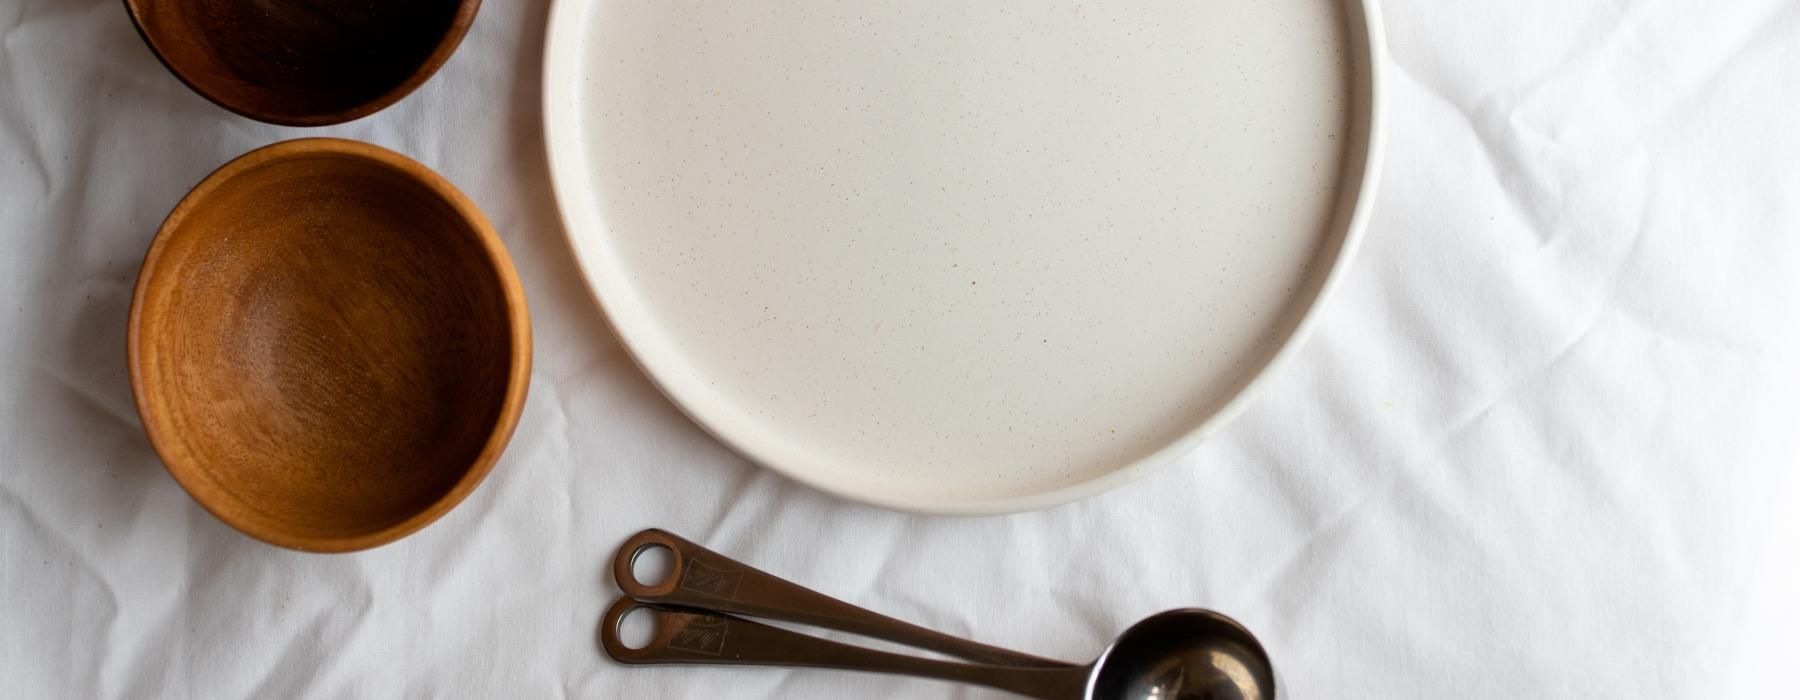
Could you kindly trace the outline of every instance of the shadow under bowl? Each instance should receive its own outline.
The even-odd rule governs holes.
[[[229,525],[272,544],[308,551],[348,551],[378,546],[416,531],[450,510],[479,484],[503,451],[521,412],[529,377],[531,345],[527,305],[507,252],[477,208],[442,177],[399,154],[372,145],[337,139],[300,139],[257,149],[223,166],[195,187],[170,214],[151,245],[136,285],[128,330],[130,375],[137,407],[151,442],[173,476],[200,504]]]
[[[330,125],[361,118],[393,104],[425,82],[453,53],[474,19],[481,0],[306,0],[124,0],[130,14],[148,46],[179,79],[202,96],[231,111],[259,121],[292,126]]]

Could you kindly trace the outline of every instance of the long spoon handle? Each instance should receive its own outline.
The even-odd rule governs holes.
[[[628,597],[646,603],[701,609],[823,627],[902,644],[986,664],[1049,668],[1070,667],[1070,663],[1037,657],[952,636],[885,616],[819,593],[738,562],[661,529],[647,529],[629,538],[619,549],[613,564],[615,581]],[[641,553],[660,546],[671,551],[672,572],[662,581],[649,585],[636,580],[632,564]]]
[[[699,664],[797,666],[897,674],[976,684],[1045,700],[1077,700],[1085,695],[1088,670],[1086,666],[1028,667],[976,664],[899,655],[830,641],[720,613],[660,607],[622,597],[603,616],[601,635],[603,645],[609,656],[624,664]],[[619,625],[626,615],[640,608],[653,616],[656,630],[650,642],[641,648],[630,648],[619,638]]]

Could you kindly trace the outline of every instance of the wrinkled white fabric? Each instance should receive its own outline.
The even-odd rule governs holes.
[[[1800,647],[1800,88],[1800,3],[1779,0],[1594,2],[1387,0],[1390,129],[1381,194],[1362,253],[1310,342],[1243,417],[1182,462],[1116,492],[1046,512],[978,519],[909,516],[836,500],[749,465],[685,420],[628,361],[591,300],[568,253],[547,180],[538,96],[546,0],[490,1],[445,70],[395,108],[351,124],[314,130],[262,126],[212,106],[174,80],[143,46],[117,0],[15,0],[0,7],[0,688],[11,698],[446,697],[714,698],[999,697],[930,681],[814,671],[618,667],[596,651],[596,619],[615,596],[605,565],[628,533],[657,525],[859,604],[987,641],[1070,659],[1090,659],[1123,625],[1155,610],[1196,604],[1232,613],[1264,637],[1292,698],[1789,698]],[[137,266],[162,216],[199,178],[245,150],[299,135],[349,136],[400,150],[446,175],[484,208],[514,255],[532,305],[537,349],[529,402],[507,455],[469,501],[419,534],[375,551],[330,557],[282,551],[239,535],[201,511],[162,469],[139,428],[124,367],[125,319]]]

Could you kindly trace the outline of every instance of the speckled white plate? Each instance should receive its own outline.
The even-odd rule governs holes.
[[[863,1],[557,0],[550,17],[545,80],[547,139],[557,198],[580,265],[618,335],[651,378],[696,421],[752,460],[832,493],[892,508],[935,513],[996,513],[1044,507],[1101,492],[1176,458],[1225,423],[1297,346],[1352,257],[1372,197],[1379,150],[1380,25],[1373,0]]]

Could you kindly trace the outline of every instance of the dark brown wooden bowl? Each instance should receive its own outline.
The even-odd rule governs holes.
[[[481,0],[125,0],[125,5],[149,47],[182,82],[217,105],[253,119],[282,125],[313,126],[341,123],[372,114],[396,102],[427,80],[453,53],[475,17]]]
[[[149,249],[135,289],[128,329],[129,369],[136,405],[150,441],[172,475],[204,508],[235,528],[273,544],[307,551],[346,551],[375,547],[414,532],[453,508],[483,480],[509,440],[526,396],[532,347],[526,301],[507,252],[475,205],[443,178],[400,154],[364,143],[334,139],[300,139],[264,147],[231,161],[197,185],[170,213]]]

